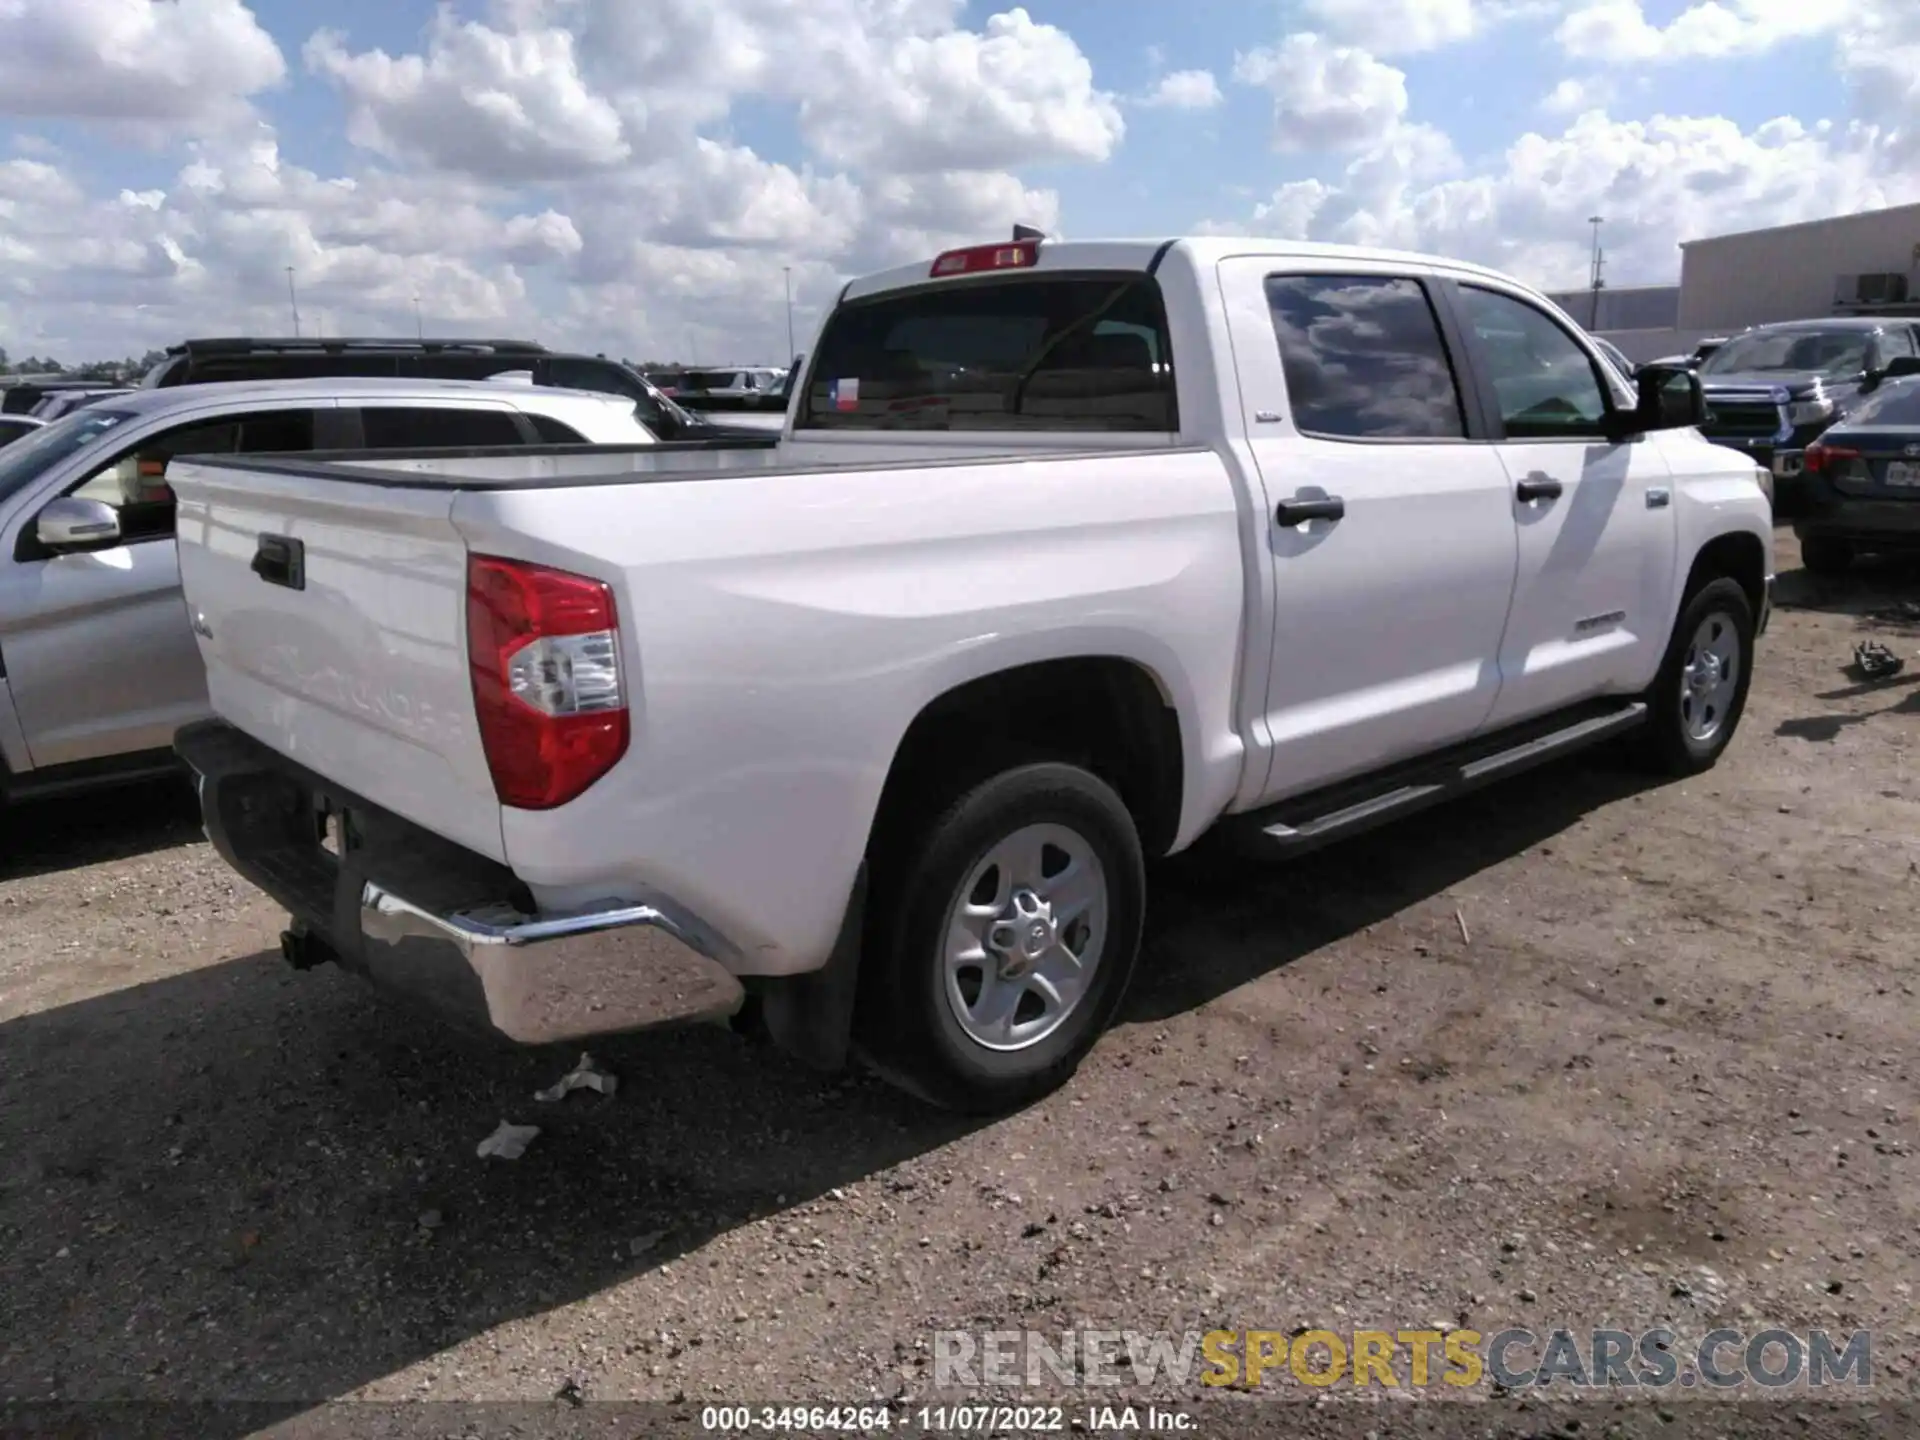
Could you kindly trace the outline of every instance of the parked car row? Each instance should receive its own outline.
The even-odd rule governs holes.
[[[1824,574],[1845,570],[1859,553],[1920,553],[1920,317],[1831,316],[1752,326],[1732,336],[1703,339],[1691,354],[1650,363],[1662,369],[1683,367],[1699,375],[1708,412],[1700,430],[1707,438],[1749,456],[1773,475],[1780,515],[1792,519],[1807,569]],[[1594,342],[1633,375],[1635,368],[1598,336]]]

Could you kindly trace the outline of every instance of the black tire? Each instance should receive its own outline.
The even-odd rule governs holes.
[[[874,857],[873,884],[855,1032],[862,1055],[886,1079],[939,1107],[971,1114],[996,1114],[1032,1102],[1066,1082],[1122,1005],[1138,958],[1145,897],[1145,869],[1141,843],[1131,815],[1111,787],[1084,769],[1061,763],[1032,763],[1010,768],[968,787],[943,810]],[[967,1032],[949,996],[946,948],[950,917],[966,885],[1002,841],[1038,824],[1061,827],[1098,861],[1105,889],[1105,928],[1084,991],[1052,1030],[1021,1049],[992,1049]],[[983,969],[976,985],[990,983]]]
[[[1801,538],[1802,567],[1812,574],[1831,575],[1845,573],[1851,566],[1855,556],[1854,546],[1847,540],[1815,535]]]
[[[1649,719],[1636,736],[1638,757],[1650,769],[1673,776],[1694,775],[1712,768],[1733,738],[1743,714],[1753,671],[1755,621],[1751,604],[1744,589],[1733,579],[1715,578],[1694,591],[1681,608],[1659,676],[1643,697],[1649,705]],[[1737,643],[1737,663],[1732,694],[1704,711],[1717,722],[1708,734],[1689,725],[1689,715],[1701,713],[1699,694],[1688,696],[1688,664],[1695,638],[1709,621],[1717,619]]]

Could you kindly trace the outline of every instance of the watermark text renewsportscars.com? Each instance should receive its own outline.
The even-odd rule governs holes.
[[[1692,1389],[1761,1395],[1795,1389],[1864,1390],[1872,1385],[1871,1332],[1791,1331],[1778,1327],[1753,1330],[1717,1329],[1686,1343],[1671,1329],[1528,1330],[1515,1327],[1490,1333],[1461,1329],[1260,1329],[1171,1332],[1085,1329],[1054,1332],[1000,1331],[936,1331],[933,1336],[933,1386],[939,1390],[998,1387],[1106,1387],[1198,1384],[1246,1389],[1291,1383],[1314,1388],[1470,1388],[1484,1385],[1519,1391],[1542,1387]]]

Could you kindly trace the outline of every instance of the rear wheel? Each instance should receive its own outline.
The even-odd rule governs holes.
[[[1751,678],[1754,632],[1753,609],[1744,589],[1734,580],[1717,577],[1696,590],[1681,609],[1660,674],[1645,697],[1651,714],[1638,739],[1641,756],[1652,768],[1674,775],[1696,774],[1712,767],[1731,741],[1743,713]]]
[[[1854,558],[1854,547],[1849,541],[1823,536],[1807,536],[1800,541],[1803,567],[1814,574],[1836,574],[1845,572],[1851,565]]]
[[[863,974],[858,1030],[862,1051],[885,1076],[940,1107],[990,1114],[1027,1103],[1068,1079],[1122,1004],[1138,956],[1145,890],[1143,851],[1132,818],[1114,790],[1085,769],[1044,762],[1013,768],[973,785],[916,833],[891,862],[881,855]]]

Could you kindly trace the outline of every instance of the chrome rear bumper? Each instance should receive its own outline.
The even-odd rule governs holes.
[[[306,956],[330,958],[464,1028],[481,1028],[522,1044],[572,1042],[663,1025],[727,1017],[743,1003],[743,988],[722,960],[726,948],[695,919],[666,904],[614,900],[561,914],[534,913],[526,890],[506,867],[452,844],[305,769],[221,722],[187,726],[176,738],[176,749],[196,772],[206,834],[228,864],[290,911],[297,948]],[[340,817],[338,854],[322,845],[327,814]]]
[[[489,917],[472,913],[436,914],[371,881],[363,884],[359,911],[360,965],[372,980],[399,990],[416,990],[412,980],[441,973],[456,955],[476,983],[487,1026],[517,1043],[544,1044],[640,1030],[663,1024],[725,1018],[739,1009],[743,987],[723,966],[701,952],[690,925],[655,907],[612,904],[566,915],[528,916],[506,909]]]

